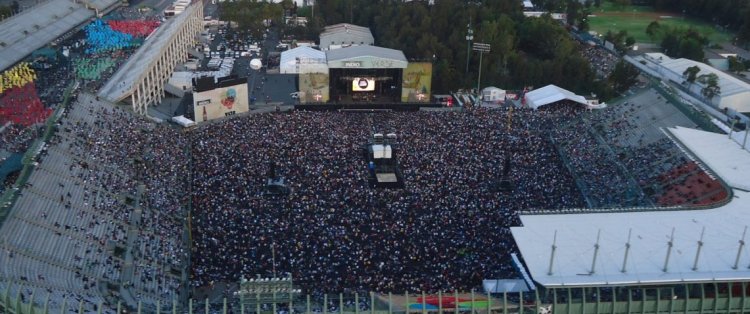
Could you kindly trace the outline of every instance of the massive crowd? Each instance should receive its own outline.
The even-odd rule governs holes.
[[[541,125],[554,125],[575,116],[574,112],[554,110],[534,112],[526,109],[513,112],[513,129],[507,133],[508,111],[479,109],[471,112],[349,114],[334,112],[314,113],[264,114],[227,121],[192,133],[193,157],[193,285],[201,286],[220,281],[237,281],[242,274],[248,277],[288,273],[309,292],[357,290],[394,291],[428,291],[476,288],[483,278],[515,277],[508,255],[515,250],[508,227],[518,224],[516,210],[531,208],[581,207],[583,202],[572,178],[565,169],[547,136],[538,131]],[[367,183],[367,167],[360,150],[374,131],[397,133],[397,159],[404,174],[406,188],[393,190],[370,188]],[[277,172],[285,177],[293,192],[287,197],[273,199],[263,195],[269,160],[278,163]],[[515,185],[513,193],[503,194],[495,191],[494,184],[502,175],[504,159],[508,153],[511,157],[511,176]]]
[[[614,69],[619,57],[599,46],[582,45],[581,54],[590,62],[592,68],[599,77],[606,78],[608,77]]]

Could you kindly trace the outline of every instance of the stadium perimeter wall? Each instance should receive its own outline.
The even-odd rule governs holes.
[[[750,283],[746,282],[739,283],[681,284],[666,286],[641,287],[637,297],[627,289],[627,297],[621,300],[614,297],[604,300],[600,297],[604,291],[597,288],[559,288],[546,290],[541,297],[539,289],[530,294],[514,293],[493,294],[492,298],[477,294],[474,302],[467,300],[459,308],[459,312],[482,313],[591,313],[599,314],[666,313],[750,313]],[[417,294],[370,294],[329,294],[317,299],[323,299],[325,303],[338,305],[337,314],[358,314],[362,313],[381,314],[434,313],[456,312],[456,307],[426,302],[437,295]],[[176,302],[162,306],[159,312],[170,313],[220,314],[237,313],[275,313],[270,307],[249,308],[238,305],[234,301],[225,299],[220,304],[190,299],[184,306]],[[49,310],[43,296],[33,296],[22,299],[20,295],[12,296],[3,290],[0,294],[0,310],[10,314],[31,313],[58,313],[59,309],[54,311]],[[327,311],[320,311],[323,302],[314,302],[308,295],[290,301],[296,312],[306,313],[327,314]],[[356,304],[369,299],[370,308],[363,310]],[[122,314],[125,308],[122,301],[112,307]],[[140,306],[128,313],[148,313],[141,310]],[[454,293],[441,294],[443,299],[450,299]],[[96,312],[101,313],[106,310],[100,304]],[[77,313],[86,313],[81,306]],[[289,304],[289,299],[278,303]],[[521,304],[515,300],[524,300]]]

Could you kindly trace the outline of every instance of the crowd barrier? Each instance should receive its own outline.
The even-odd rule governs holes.
[[[23,62],[4,72],[0,76],[0,94],[4,93],[8,90],[17,87],[21,87],[27,84],[36,80],[36,73],[29,65],[29,63]]]
[[[106,23],[101,20],[96,20],[85,27],[86,38],[89,48],[85,49],[88,54],[118,50],[119,50],[133,46],[133,35],[122,33],[114,30]]]
[[[159,22],[154,20],[126,20],[120,21],[116,20],[112,20],[108,22],[110,27],[115,31],[130,35],[134,37],[145,37],[152,33],[159,25]]]

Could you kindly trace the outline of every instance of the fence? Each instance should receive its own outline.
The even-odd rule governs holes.
[[[368,293],[330,294],[315,296],[306,295],[287,300],[279,300],[274,303],[257,304],[245,307],[236,297],[216,303],[191,299],[182,304],[175,301],[158,307],[155,313],[179,313],[202,314],[252,313],[259,314],[290,313],[292,308],[294,313],[339,314],[358,314],[461,313],[516,313],[520,314],[559,313],[614,313],[618,314],[633,313],[748,313],[750,309],[750,282],[732,282],[726,283],[710,282],[701,283],[628,287],[576,287],[552,288],[530,293],[500,293],[489,295],[474,293],[423,293],[414,294]],[[50,309],[49,300],[44,296],[21,297],[20,294],[12,295],[6,290],[0,292],[0,309],[4,309],[4,313],[60,313],[60,309]],[[133,308],[126,307],[121,301],[109,306],[97,305],[96,313],[111,312],[116,309],[118,313],[154,313],[143,309],[140,302]],[[85,313],[82,303],[64,301],[60,302],[75,309],[72,313]]]

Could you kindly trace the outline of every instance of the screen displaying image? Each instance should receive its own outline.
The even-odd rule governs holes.
[[[352,82],[352,91],[374,91],[375,89],[375,80],[371,78],[354,78]]]

